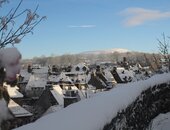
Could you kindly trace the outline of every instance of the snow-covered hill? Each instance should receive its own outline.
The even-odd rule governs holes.
[[[135,82],[122,85],[118,85],[113,89],[109,91],[97,94],[97,95],[89,99],[81,101],[77,103],[71,105],[60,111],[43,117],[34,123],[21,127],[15,130],[48,130],[46,129],[54,130],[58,129],[59,130],[102,130],[106,124],[110,123],[112,119],[116,116],[118,112],[126,108],[136,100],[141,93],[149,88],[151,88],[158,84],[160,84],[170,82],[170,73],[166,73],[168,74],[164,74],[156,75],[149,79],[148,80]]]
[[[121,53],[131,52],[129,50],[125,49],[118,48],[114,48],[114,49],[103,50],[93,51],[88,51],[80,53],[82,54],[92,54],[96,55],[101,54],[108,54],[116,52]]]

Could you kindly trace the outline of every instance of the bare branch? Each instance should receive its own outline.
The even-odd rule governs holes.
[[[17,11],[21,5],[21,4],[23,0],[21,0],[17,7],[16,8],[13,13],[12,12],[9,18],[7,17],[8,15],[5,17],[7,20],[5,24],[4,24],[0,30],[1,32],[6,26],[7,28],[7,24],[10,23],[10,22],[14,17]]]
[[[37,11],[39,6],[37,6],[33,12],[31,10],[27,9],[26,9],[21,12],[17,14],[17,12],[23,1],[24,0],[21,0],[17,6],[14,10],[14,12],[12,8],[6,16],[0,18],[0,25],[3,25],[1,26],[0,27],[0,32],[1,36],[0,47],[1,48],[5,47],[7,44],[12,44],[12,45],[16,44],[20,42],[22,38],[26,36],[26,34],[31,33],[33,33],[33,29],[44,19],[47,17],[38,17],[40,16],[36,13]],[[16,21],[18,17],[19,18],[23,16],[21,15],[26,16],[26,18],[17,28],[17,24],[15,27],[15,19]],[[10,29],[7,28],[9,27]]]

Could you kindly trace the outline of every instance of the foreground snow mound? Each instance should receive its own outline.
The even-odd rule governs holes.
[[[154,76],[151,78],[145,81],[141,81],[133,83],[130,83],[122,85],[117,85],[117,87],[110,91],[101,93],[89,99],[73,104],[62,110],[58,112],[43,117],[34,123],[19,128],[16,130],[49,130],[47,129],[53,130],[57,130],[55,129],[62,130],[102,130],[106,124],[110,123],[112,119],[116,116],[118,112],[122,110],[134,102],[141,93],[149,88],[158,84],[166,83],[170,81],[170,75],[168,72],[167,74],[163,74]]]

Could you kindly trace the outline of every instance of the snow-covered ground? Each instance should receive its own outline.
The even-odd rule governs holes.
[[[83,100],[77,103],[75,103],[69,106],[64,109],[54,113],[48,115],[43,117],[35,122],[19,128],[15,130],[48,130],[46,129],[54,130],[58,129],[59,130],[102,130],[104,126],[112,120],[112,118],[116,116],[117,112],[125,108],[135,100],[141,93],[143,91],[155,85],[163,83],[168,82],[170,81],[170,73],[168,73],[164,74],[156,75],[147,80],[143,81],[139,81],[137,82],[120,85],[118,85],[113,89],[109,91],[100,93],[96,95],[89,99]]]

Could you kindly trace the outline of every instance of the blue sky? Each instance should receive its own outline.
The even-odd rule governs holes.
[[[48,56],[53,54],[57,55],[61,55],[67,53],[78,53],[84,51],[98,50],[116,48],[123,48],[131,50],[147,52],[158,52],[158,45],[157,38],[162,38],[161,35],[163,32],[169,36],[170,34],[170,0],[24,0],[23,4],[21,9],[28,8],[34,9],[38,3],[39,5],[38,13],[42,16],[47,16],[47,20],[44,21],[38,25],[34,31],[33,35],[30,34],[24,38],[20,44],[15,46],[19,49],[23,56],[23,58],[30,58],[36,56],[40,56],[44,55]],[[20,0],[11,1],[11,0],[9,4],[4,7],[4,12],[15,6]]]

